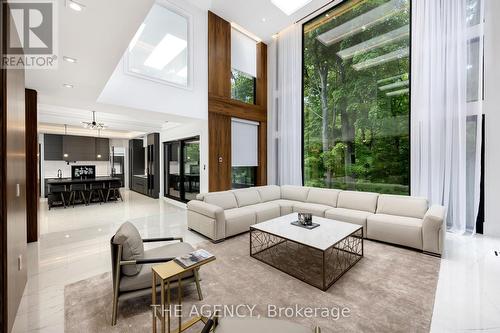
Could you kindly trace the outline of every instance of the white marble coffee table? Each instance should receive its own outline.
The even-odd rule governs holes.
[[[325,291],[363,257],[363,227],[359,225],[313,216],[313,222],[321,225],[316,228],[310,230],[290,224],[298,219],[297,212],[263,222],[250,227],[250,255],[255,258],[305,282]]]

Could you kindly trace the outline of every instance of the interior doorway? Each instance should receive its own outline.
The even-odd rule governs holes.
[[[195,199],[196,195],[200,193],[200,141],[199,136],[179,140],[164,142],[164,196],[173,199],[185,202]]]

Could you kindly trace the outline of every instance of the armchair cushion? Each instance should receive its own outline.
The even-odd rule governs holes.
[[[134,260],[143,258],[144,254],[144,247],[142,239],[138,231],[134,225],[129,222],[125,222],[118,230],[113,238],[113,243],[118,245],[122,245],[122,256],[121,260],[127,261],[130,260]],[[133,276],[137,274],[141,271],[142,265],[126,265],[122,267],[122,273],[127,276]]]
[[[151,266],[159,264],[144,264],[139,273],[133,276],[123,276],[120,282],[120,292],[129,291],[134,291],[147,288],[151,288],[152,278]],[[172,258],[192,252],[195,249],[188,243],[181,242],[177,243],[174,243],[144,251],[144,259],[167,258]],[[191,271],[182,278],[187,278],[193,275]],[[126,265],[123,267],[130,266],[137,266],[135,265]]]

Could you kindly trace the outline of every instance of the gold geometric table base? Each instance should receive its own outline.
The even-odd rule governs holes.
[[[349,235],[334,244],[324,251],[280,236],[250,227],[250,256],[259,260],[298,279],[324,291],[328,290],[336,281],[359,261],[363,256],[363,228],[361,227]]]

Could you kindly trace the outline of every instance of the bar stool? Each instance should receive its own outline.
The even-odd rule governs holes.
[[[105,198],[103,190],[105,189],[104,183],[91,183],[90,186],[88,203],[96,202],[98,201],[100,204],[105,201]],[[92,200],[96,197],[94,196],[98,194],[98,200]]]
[[[87,201],[85,195],[86,190],[86,185],[84,184],[71,184],[70,187],[70,191],[69,204],[73,203],[72,204],[74,209],[75,204],[75,200],[78,194],[79,198],[79,202],[82,203],[82,202],[86,205],[87,205]]]
[[[66,207],[66,202],[64,196],[67,193],[65,185],[50,185],[49,188],[48,198],[49,210],[54,206],[54,203],[58,204],[62,204],[65,209]]]
[[[113,194],[112,198],[116,199],[117,202],[119,197],[120,200],[123,201],[122,197],[119,189],[121,188],[121,181],[111,181],[109,184],[107,191],[107,193],[105,202],[109,202],[108,201],[112,192]]]

